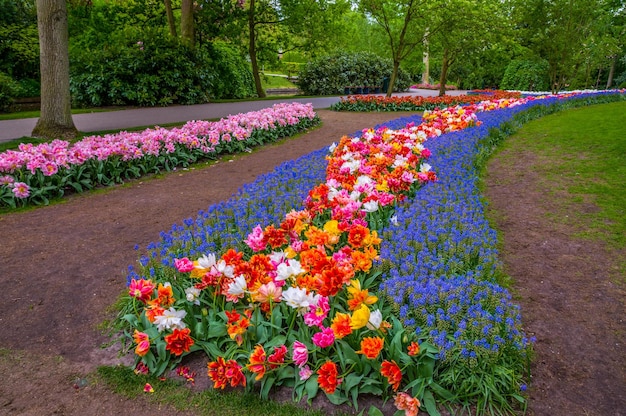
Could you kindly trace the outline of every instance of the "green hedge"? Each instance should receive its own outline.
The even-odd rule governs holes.
[[[382,87],[385,79],[391,76],[393,68],[391,60],[385,59],[367,51],[357,53],[340,53],[319,58],[306,64],[300,71],[298,77],[298,86],[306,95],[328,95],[345,94],[345,87]],[[410,75],[400,68],[394,91],[405,91],[411,84]]]

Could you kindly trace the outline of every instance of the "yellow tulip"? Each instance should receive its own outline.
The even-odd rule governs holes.
[[[362,304],[359,309],[353,312],[351,319],[351,323],[350,324],[352,329],[354,330],[362,328],[366,326],[369,320],[370,316],[370,311],[368,307],[364,304]]]

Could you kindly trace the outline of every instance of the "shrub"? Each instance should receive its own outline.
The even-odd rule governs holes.
[[[19,85],[8,75],[0,72],[0,111],[8,111],[13,103],[15,97],[17,97],[19,92]]]
[[[208,51],[212,61],[213,70],[216,71],[215,77],[220,82],[215,82],[211,91],[211,97],[216,99],[225,98],[246,98],[256,95],[252,73],[248,64],[234,48],[223,42],[214,42],[208,46]]]
[[[208,102],[209,98],[244,97],[251,95],[251,77],[246,63],[240,58],[225,43],[191,49],[165,33],[148,31],[141,33],[131,30],[122,30],[111,35],[110,43],[93,47],[73,47],[70,87],[75,104],[86,106],[127,105],[148,106],[178,104],[192,104]]]
[[[519,60],[513,60],[507,67],[502,80],[501,85],[502,89],[530,91],[544,91],[549,90],[548,71],[548,63],[544,60]]]
[[[314,95],[324,95],[343,94],[346,87],[351,86],[360,87],[382,87],[385,78],[390,77],[393,69],[392,62],[369,52],[360,52],[358,53],[341,53],[325,56],[306,64],[299,73],[298,85],[305,94]],[[395,86],[396,91],[406,90],[411,84],[410,76],[400,68]]]

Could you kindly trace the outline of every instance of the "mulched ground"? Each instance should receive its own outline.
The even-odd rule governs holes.
[[[126,268],[137,261],[136,243],[143,247],[158,239],[159,232],[232,195],[242,185],[280,164],[335,142],[343,135],[406,115],[401,113],[338,113],[321,110],[323,126],[294,139],[200,169],[176,172],[157,179],[149,178],[86,195],[77,195],[55,205],[0,217],[0,283],[3,293],[0,309],[0,353],[0,415],[181,414],[141,399],[130,401],[112,393],[88,375],[98,366],[118,363],[114,350],[99,348],[107,340],[96,327],[111,315],[106,310],[125,289]],[[609,279],[614,254],[598,244],[573,239],[573,231],[549,221],[546,215],[559,202],[546,197],[544,186],[529,167],[532,163],[546,163],[530,155],[514,158],[497,157],[490,166],[486,189],[500,227],[504,232],[503,258],[509,273],[513,277],[527,332],[537,337],[529,413],[539,415],[626,415],[626,359],[624,348],[626,310],[623,289]]]

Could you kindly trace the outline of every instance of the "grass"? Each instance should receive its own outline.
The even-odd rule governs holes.
[[[297,86],[291,82],[285,77],[268,75],[263,75],[261,78],[262,84],[263,89],[287,88],[297,88]]]
[[[193,392],[190,388],[182,387],[180,382],[170,380],[160,381],[156,377],[144,376],[136,376],[131,368],[119,367],[99,367],[98,375],[112,391],[125,397],[131,399],[146,395],[143,390],[145,383],[150,383],[156,391],[149,396],[149,400],[157,404],[171,406],[180,411],[190,411],[199,416],[230,416],[250,414],[255,415],[296,416],[324,416],[324,412],[317,410],[307,410],[301,407],[297,407],[293,404],[282,404],[269,400],[263,400],[253,394],[243,394],[233,391],[222,392],[210,389],[199,392]]]
[[[506,150],[517,149],[529,151],[538,156],[541,162],[537,167],[549,190],[549,197],[562,202],[559,212],[552,212],[549,218],[553,221],[561,221],[577,230],[577,237],[606,243],[609,249],[624,253],[626,248],[626,137],[623,132],[626,121],[626,101],[590,106],[562,112],[527,123],[515,134],[505,141]],[[626,271],[626,260],[618,255],[619,268],[622,274]]]

